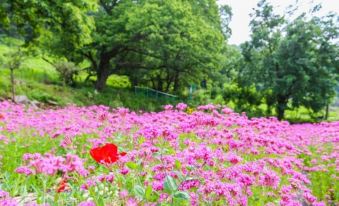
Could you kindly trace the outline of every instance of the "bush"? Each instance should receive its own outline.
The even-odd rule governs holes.
[[[54,65],[54,66],[59,74],[60,78],[66,86],[67,85],[74,86],[75,84],[75,78],[78,74],[80,70],[73,62],[59,62]]]

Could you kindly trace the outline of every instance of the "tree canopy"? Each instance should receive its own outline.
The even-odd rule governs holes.
[[[26,44],[35,42],[40,38],[49,32],[53,33],[53,37],[56,37],[63,41],[64,45],[69,47],[69,49],[75,49],[87,42],[92,29],[89,15],[88,14],[96,9],[96,1],[92,0],[70,0],[66,2],[65,1],[31,0],[24,1],[18,0],[4,0],[0,2],[0,20],[1,28],[5,33],[9,33],[14,36],[24,39]]]
[[[0,4],[0,35],[6,35],[23,40],[23,47],[38,48],[40,52],[61,61],[52,65],[72,65],[62,67],[63,74],[70,74],[63,77],[65,83],[75,85],[75,77],[80,70],[80,65],[87,65],[87,80],[94,79],[96,91],[104,91],[108,77],[115,74],[128,76],[132,86],[146,86],[160,91],[181,94],[191,85],[202,85],[198,87],[207,90],[211,98],[222,97],[224,102],[233,101],[237,109],[242,110],[265,103],[267,115],[277,114],[280,119],[284,118],[285,110],[297,108],[302,106],[316,113],[320,111],[330,103],[335,95],[335,88],[338,83],[338,14],[332,14],[322,17],[303,14],[292,20],[286,18],[287,13],[282,15],[276,14],[272,5],[266,0],[261,0],[251,15],[251,39],[238,46],[229,45],[227,41],[232,32],[229,26],[232,16],[232,9],[227,5],[218,5],[217,0],[173,0],[169,1],[147,0],[58,0],[54,1],[42,0],[2,0]],[[317,5],[311,13],[322,9]]]
[[[283,16],[275,15],[272,7],[267,1],[263,0],[258,3],[258,7],[254,12],[251,23],[252,35],[250,41],[243,44],[242,49],[246,65],[243,73],[242,78],[246,80],[247,85],[254,85],[261,90],[265,97],[268,107],[275,105],[278,118],[283,119],[285,110],[289,107],[293,108],[304,106],[317,113],[328,104],[335,94],[335,86],[337,85],[338,71],[338,45],[334,42],[338,37],[338,25],[336,22],[335,15],[332,14],[322,18],[317,17],[307,18],[306,14],[301,15],[291,22],[286,21]]]

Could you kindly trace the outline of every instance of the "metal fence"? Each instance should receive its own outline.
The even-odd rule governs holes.
[[[178,98],[178,96],[166,93],[152,89],[147,87],[143,87],[135,86],[134,89],[135,94],[140,94],[144,95],[148,97],[152,97],[157,99],[172,100],[177,100]]]

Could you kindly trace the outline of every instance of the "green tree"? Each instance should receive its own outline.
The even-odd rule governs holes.
[[[226,35],[228,25],[222,24],[221,15],[226,18],[231,11],[225,7],[223,14],[219,14],[219,8],[215,0],[183,1],[176,0],[170,1],[144,0],[93,0],[47,1],[36,1],[32,0],[22,1],[16,0],[12,1],[7,0],[0,2],[0,22],[4,24],[8,31],[13,30],[28,43],[32,43],[45,51],[49,55],[54,55],[58,58],[62,57],[72,62],[79,63],[86,59],[90,62],[89,75],[96,75],[95,89],[102,90],[105,86],[107,78],[113,73],[128,74],[134,84],[142,83],[165,92],[171,90],[178,91],[185,85],[192,82],[198,82],[212,71],[220,68],[222,56],[220,52],[224,42],[222,31]]]
[[[220,27],[212,27],[213,24],[202,17],[194,13],[194,6],[189,2],[184,3],[180,1],[169,1],[160,4],[156,0],[152,3],[145,4],[142,10],[133,12],[135,21],[130,21],[144,33],[150,33],[148,37],[142,40],[140,46],[141,54],[146,54],[141,57],[143,65],[149,70],[144,70],[144,75],[140,75],[155,88],[162,91],[167,91],[171,90],[178,92],[182,86],[186,86],[191,83],[199,83],[206,75],[211,74],[212,71],[220,68],[222,59],[221,52],[223,44],[223,38]],[[158,20],[152,22],[155,17]],[[218,14],[218,10],[214,11]]]
[[[14,103],[15,101],[15,79],[14,70],[15,70],[19,69],[23,60],[24,60],[25,54],[22,50],[21,51],[19,46],[12,51],[4,55],[4,59],[0,59],[4,67],[9,69],[10,70],[10,74],[11,92],[11,98]]]
[[[292,108],[298,107],[302,105],[316,113],[325,107],[335,95],[335,86],[337,85],[338,71],[338,45],[331,43],[334,39],[338,37],[338,27],[336,30],[334,24],[330,19],[324,20],[315,17],[310,20],[306,20],[304,15],[302,15],[288,25],[286,29],[286,36],[282,41],[277,54],[278,61],[280,69],[276,75],[276,80],[274,90],[277,100],[277,112],[279,118],[283,118],[285,109],[286,109],[290,100]]]
[[[328,104],[335,93],[334,90],[338,76],[338,60],[336,57],[338,54],[338,48],[334,41],[338,36],[338,27],[336,23],[336,16],[332,14],[324,18],[317,18],[307,19],[304,13],[294,20],[290,22],[285,21],[283,17],[274,14],[272,6],[264,0],[258,2],[258,7],[252,16],[251,26],[252,30],[251,41],[247,42],[242,45],[242,51],[245,63],[243,69],[239,71],[240,75],[240,84],[247,86],[255,85],[258,91],[263,95],[268,106],[267,114],[270,114],[270,107],[275,106],[277,115],[279,119],[283,119],[285,110],[289,108],[293,109],[302,106],[310,109],[314,112],[318,112]],[[318,6],[315,10],[319,10]]]
[[[96,10],[96,1],[92,0],[73,0],[65,1],[59,0],[55,1],[43,0],[27,0],[23,1],[19,0],[4,0],[0,2],[0,29],[3,34],[23,40],[24,43],[20,45],[19,51],[27,51],[25,55],[37,54],[37,51],[47,51],[48,55],[55,55],[59,58],[62,57],[72,61],[82,61],[76,53],[81,48],[91,42],[91,31],[93,28],[93,21],[89,14]],[[22,58],[7,57],[10,63],[12,58],[15,64],[21,65]],[[13,64],[11,64],[11,76],[12,78]],[[14,86],[14,79],[12,83]]]
[[[118,1],[114,4],[107,5],[105,1],[100,1],[100,9],[95,15],[96,29],[93,33],[93,43],[83,50],[83,54],[92,62],[92,68],[97,72],[97,80],[96,87],[99,91],[104,88],[108,76],[113,73],[126,74],[130,77],[133,84],[144,84],[162,91],[167,91],[171,90],[178,91],[181,86],[193,81],[198,81],[211,70],[218,68],[221,56],[219,55],[223,42],[219,16],[218,7],[215,1],[201,1],[201,5],[191,1],[149,1]],[[203,15],[203,8],[208,8],[208,12]],[[213,7],[207,7],[206,2]]]
[[[251,71],[246,71],[248,75],[256,78],[255,83],[259,91],[263,94],[265,98],[265,102],[267,106],[267,115],[271,115],[271,108],[275,102],[274,95],[272,98],[272,87],[275,83],[275,75],[277,70],[279,70],[279,66],[276,60],[275,52],[278,48],[280,43],[282,31],[282,26],[286,20],[282,16],[274,14],[273,6],[269,4],[266,0],[262,0],[257,4],[258,8],[254,10],[250,24],[252,32],[250,44],[242,46],[247,47],[243,52],[247,52],[247,65]]]
[[[36,43],[41,36],[49,32],[53,33],[54,37],[61,38],[64,43],[64,46],[68,46],[68,49],[73,49],[85,44],[90,33],[91,27],[87,13],[95,9],[95,0],[70,0],[66,2],[61,0],[56,1],[40,0],[39,1],[33,0],[27,0],[23,1],[19,0],[2,0],[0,3],[0,24],[5,33],[7,32],[11,32],[21,39],[25,40],[26,46],[32,43]]]

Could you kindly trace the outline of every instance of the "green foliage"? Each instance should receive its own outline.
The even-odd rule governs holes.
[[[336,58],[339,53],[338,47],[334,44],[330,42],[330,39],[338,37],[338,32],[327,33],[326,29],[327,25],[320,18],[314,18],[307,22],[302,15],[287,27],[287,32],[286,36],[282,42],[277,54],[282,70],[281,74],[283,77],[278,83],[277,87],[284,90],[280,92],[292,97],[292,106],[297,107],[301,105],[311,109],[315,112],[319,111],[327,105],[335,95],[335,88],[337,84],[338,72],[338,61]]]
[[[75,85],[75,76],[78,75],[80,69],[72,62],[59,62],[54,65],[54,66],[59,75],[59,76],[65,85]]]
[[[111,86],[115,88],[131,88],[131,83],[128,76],[118,75],[114,75],[114,74],[110,76],[107,80],[107,85]]]
[[[125,89],[139,86],[150,87],[157,90],[178,95],[193,105],[209,103],[230,104],[237,112],[246,111],[250,116],[263,115],[276,115],[281,119],[286,115],[294,118],[309,113],[314,120],[328,117],[322,114],[322,110],[331,103],[335,94],[335,87],[339,81],[338,45],[335,41],[338,37],[338,14],[331,14],[321,18],[316,17],[308,18],[303,14],[291,21],[286,20],[284,15],[277,15],[267,0],[260,0],[251,17],[251,40],[239,46],[227,45],[227,38],[232,34],[229,26],[232,16],[232,9],[227,5],[219,6],[216,0],[205,0],[187,1],[175,0],[167,1],[145,0],[136,1],[130,0],[71,0],[67,1],[29,0],[3,0],[0,4],[0,62],[7,62],[7,67],[26,69],[13,72],[18,79],[16,92],[44,102],[53,101],[63,104],[78,102],[79,104],[98,103],[117,106],[128,106],[134,109],[145,108],[152,110],[160,108],[157,98],[145,107],[148,97],[140,96],[137,102],[125,94],[132,93]],[[8,97],[9,85],[7,80],[2,80],[0,84],[4,89],[0,90],[0,94]],[[39,58],[34,57],[45,57],[59,63],[55,68]],[[204,81],[207,86],[198,87],[191,95],[188,87],[193,84],[199,85]],[[19,59],[14,50],[28,51],[29,55],[25,54],[25,60]],[[64,83],[76,87],[60,89],[57,72]],[[70,94],[73,89],[80,91],[76,99]],[[93,81],[96,90],[103,93],[99,96],[91,89]],[[119,93],[110,87],[125,88]],[[50,92],[67,95],[56,96]],[[312,12],[321,9],[317,5]],[[111,86],[106,90],[105,85]],[[117,94],[111,95],[112,90]]]
[[[63,42],[63,48],[65,52],[68,49],[75,49],[87,42],[88,42],[88,38],[91,31],[91,23],[90,18],[87,13],[96,9],[95,1],[91,0],[73,0],[65,2],[63,1],[58,1],[38,0],[40,1],[30,0],[25,1],[17,0],[3,0],[0,4],[0,22],[5,33],[14,36],[24,39],[26,44],[36,43],[39,39],[42,36],[46,37],[48,33],[53,33],[53,39],[60,38]]]
[[[325,106],[329,105],[335,94],[335,88],[338,83],[338,49],[337,45],[332,41],[338,37],[338,30],[335,21],[336,16],[332,14],[322,18],[314,17],[310,19],[306,18],[304,13],[291,22],[286,22],[282,16],[274,14],[273,7],[265,0],[258,2],[258,7],[252,17],[251,25],[252,31],[251,41],[245,43],[241,46],[244,60],[244,69],[239,71],[238,83],[245,87],[251,87],[253,84],[263,96],[267,105],[267,115],[272,114],[271,107],[275,106],[277,115],[279,119],[284,118],[285,110],[297,108],[303,106],[309,109],[314,113],[321,111]]]
[[[16,49],[11,50],[7,53],[4,53],[1,61],[2,63],[2,67],[10,69],[10,70],[19,69],[21,65],[24,60],[25,56],[24,52],[18,48],[14,48]]]
[[[177,191],[178,187],[174,179],[170,176],[166,176],[164,183],[164,191],[167,192],[167,193],[172,195],[173,194]]]
[[[142,186],[138,185],[137,184],[134,188],[134,193],[137,198],[141,200],[144,198],[145,194],[145,190]]]
[[[175,103],[173,100],[157,99],[141,94],[135,94],[134,90],[119,88],[116,89],[109,85],[102,93],[96,93],[91,85],[87,85],[77,81],[76,87],[64,87],[60,81],[57,73],[49,68],[41,69],[44,67],[34,69],[25,67],[14,71],[14,74],[16,78],[16,95],[26,95],[31,100],[36,100],[43,103],[54,102],[61,106],[64,106],[68,104],[85,105],[101,104],[113,107],[126,107],[136,111],[142,110],[145,111],[159,111],[163,105],[170,103]],[[0,97],[9,98],[10,96],[10,85],[9,70],[0,69]]]
[[[142,67],[150,68],[147,70],[140,70],[141,73],[135,72],[135,67],[131,76],[132,83],[138,81],[158,90],[167,92],[172,90],[178,92],[179,90],[193,82],[197,83],[212,71],[219,70],[222,60],[220,55],[223,38],[219,29],[210,28],[209,22],[204,20],[204,16],[194,14],[195,5],[191,6],[189,2],[173,1],[168,1],[160,3],[156,2],[146,3],[142,8],[133,12],[130,20],[131,24],[129,27],[148,35],[140,41],[140,46],[139,50],[147,55],[140,56],[142,62]],[[130,53],[136,58],[139,54]],[[153,18],[158,20],[152,23]]]
[[[92,33],[92,43],[84,47],[81,54],[91,62],[91,69],[97,74],[96,87],[99,91],[104,87],[107,79],[112,73],[128,75],[133,85],[139,85],[149,86],[160,91],[177,91],[190,82],[196,82],[200,80],[211,71],[216,70],[220,67],[222,57],[220,53],[222,46],[223,38],[220,25],[218,6],[214,0],[197,2],[177,1],[161,1],[116,1],[113,5],[103,0],[99,3],[102,8],[94,14],[96,31]]]

